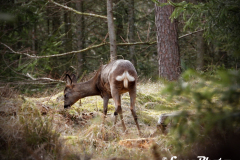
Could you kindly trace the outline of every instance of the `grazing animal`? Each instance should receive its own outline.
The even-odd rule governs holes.
[[[114,114],[115,116],[115,120],[114,124],[116,125],[118,113],[120,116],[124,132],[126,131],[126,127],[123,120],[122,110],[121,103],[121,94],[126,93],[124,92],[129,92],[130,98],[130,109],[140,135],[140,128],[137,119],[137,115],[135,110],[136,92],[137,77],[137,73],[133,65],[130,61],[126,60],[117,60],[113,61],[106,65],[102,65],[93,78],[86,82],[80,83],[76,83],[76,78],[72,78],[67,74],[66,85],[64,92],[64,108],[68,108],[81,98],[91,96],[100,95],[103,99],[104,114],[106,117],[108,106],[108,102],[110,98],[113,98],[115,105],[115,110]]]

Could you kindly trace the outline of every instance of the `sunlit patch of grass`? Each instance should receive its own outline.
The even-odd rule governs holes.
[[[148,126],[152,125],[156,125],[156,121],[157,122],[155,117],[154,119],[154,116],[149,114],[149,112],[143,111],[140,113],[138,113],[139,117],[139,121],[145,124],[146,125],[150,125]]]
[[[103,99],[101,97],[97,96],[92,96],[94,97],[87,97],[80,100],[73,105],[73,107],[78,108],[79,111],[89,112],[100,111],[98,112],[103,112]],[[112,101],[109,101],[108,107],[108,111],[114,111],[115,109],[115,108]]]

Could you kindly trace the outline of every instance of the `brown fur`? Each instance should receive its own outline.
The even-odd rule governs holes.
[[[126,93],[124,92],[129,92],[130,97],[131,105],[130,109],[131,111],[140,134],[140,130],[135,109],[137,76],[137,73],[134,67],[130,61],[124,60],[117,60],[110,63],[99,68],[99,69],[93,78],[86,82],[80,83],[75,83],[68,74],[67,77],[67,84],[64,91],[64,108],[70,107],[72,105],[78,100],[82,98],[90,96],[99,95],[103,98],[104,104],[104,115],[107,115],[108,102],[110,98],[113,98],[115,105],[115,113],[114,111],[115,119],[115,125],[117,121],[117,116],[119,113],[122,123],[124,132],[126,129],[123,119],[122,113],[121,102],[121,94]],[[125,88],[122,81],[117,81],[115,77],[122,75],[126,71],[136,80],[131,82],[129,80],[128,83],[127,88]]]

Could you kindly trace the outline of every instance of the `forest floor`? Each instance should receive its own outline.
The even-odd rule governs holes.
[[[171,145],[168,144],[168,138],[164,135],[157,132],[157,122],[160,115],[164,113],[169,113],[176,111],[174,106],[176,102],[167,102],[167,95],[163,95],[160,91],[165,87],[163,83],[159,82],[143,82],[138,84],[136,108],[142,134],[140,137],[130,110],[130,99],[128,94],[122,95],[122,104],[124,121],[127,128],[127,132],[123,133],[120,117],[114,130],[114,115],[113,117],[114,107],[113,100],[109,100],[108,113],[104,126],[102,123],[103,100],[98,96],[88,97],[81,100],[74,104],[71,108],[67,110],[63,108],[63,92],[59,90],[50,95],[36,98],[14,93],[7,93],[7,88],[2,88],[1,92],[0,111],[0,140],[1,144],[0,149],[0,159],[19,159],[17,157],[21,157],[20,159],[110,159],[115,157],[125,159],[154,159],[154,154],[153,146],[157,144],[160,150],[171,157]]]

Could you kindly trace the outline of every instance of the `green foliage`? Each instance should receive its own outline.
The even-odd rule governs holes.
[[[138,101],[140,104],[144,104],[148,102],[160,102],[161,99],[158,97],[156,97],[152,95],[146,95],[140,92],[137,93]]]
[[[229,52],[236,55],[240,55],[240,44],[239,46],[240,38],[240,18],[239,20],[240,12],[239,8],[240,4],[239,0],[232,1],[218,0],[210,0],[212,1],[200,2],[196,3],[198,4],[188,3],[184,1],[178,3],[174,3],[170,1],[169,4],[174,6],[175,9],[171,16],[172,19],[176,19],[176,18],[181,16],[185,23],[183,30],[189,29],[194,30],[204,29],[204,33],[205,37],[220,48]]]
[[[80,32],[77,27],[79,22],[78,15],[72,12],[55,5],[49,1],[45,0],[40,1],[36,0],[29,1],[25,0],[19,1],[3,1],[0,7],[2,13],[9,15],[9,20],[1,21],[0,30],[1,43],[5,44],[13,50],[17,52],[40,56],[49,55],[53,55],[66,52],[80,50],[79,45],[79,38]],[[81,71],[78,65],[77,54],[73,54],[60,57],[36,59],[30,58],[24,55],[17,55],[0,43],[1,58],[0,61],[0,67],[1,81],[7,82],[18,83],[21,81],[25,83],[29,83],[29,77],[25,76],[28,73],[34,77],[46,77],[54,79],[60,79],[65,72],[79,72],[80,75],[85,72],[88,74],[98,69],[101,64],[105,64],[109,62],[109,46],[104,46],[87,51],[82,52],[81,67]],[[153,11],[149,10],[154,4],[149,1],[135,1],[135,42],[140,41],[155,41],[155,36],[154,25],[154,16]],[[101,19],[89,16],[87,17],[83,16],[83,29],[84,31],[82,41],[83,45],[81,49],[86,48],[95,44],[99,44],[104,41],[108,42],[107,29],[107,24]],[[158,76],[157,71],[157,66],[155,46],[140,45],[135,47],[135,57],[137,60],[136,69],[140,75],[150,78]],[[116,19],[116,28],[119,32],[117,39],[117,43],[128,42],[128,7],[126,2],[120,2],[115,4],[114,15]],[[97,3],[91,0],[83,4],[83,11],[102,15],[106,15],[106,2],[104,1]],[[118,46],[118,58],[131,59],[129,52],[129,46]],[[68,6],[76,10],[76,3],[73,1],[55,1]],[[26,89],[30,86],[24,86],[22,88]],[[35,85],[34,88],[39,87]]]
[[[1,42],[5,43],[15,50],[25,53],[39,55],[47,55],[59,53],[59,51],[62,51],[61,40],[60,32],[56,32],[52,35],[50,32],[48,36],[47,30],[45,14],[47,7],[48,1],[40,1],[34,0],[27,3],[23,3],[24,1],[19,2],[7,1],[3,2],[1,6],[1,11],[10,15],[14,16],[13,21],[4,21],[0,26],[4,32],[0,33],[1,38]],[[9,54],[9,51],[2,52],[3,62],[1,58],[1,75],[12,77],[11,82],[15,77],[18,78],[22,79],[27,72],[28,73],[38,73],[34,76],[36,76],[52,72],[55,62],[48,59],[35,60],[26,58],[25,56],[13,54]],[[17,72],[22,77],[16,77]],[[62,29],[60,25],[58,29]]]
[[[174,129],[170,132],[176,138],[171,143],[174,145],[177,152],[188,153],[188,149],[193,149],[194,145],[198,144],[200,148],[207,144],[213,145],[214,141],[220,142],[224,138],[227,142],[231,137],[231,135],[237,134],[240,126],[240,76],[239,71],[235,71],[231,70],[229,71],[223,70],[219,71],[214,75],[202,75],[192,70],[188,70],[182,75],[182,79],[177,82],[171,84],[166,88],[165,92],[170,93],[172,98],[179,97],[184,97],[186,100],[179,104],[178,108],[184,108],[188,105],[191,110],[192,114],[189,115],[188,112],[184,112],[177,118],[172,121]],[[213,139],[212,141],[207,140],[209,137]],[[183,151],[183,147],[185,148]]]

